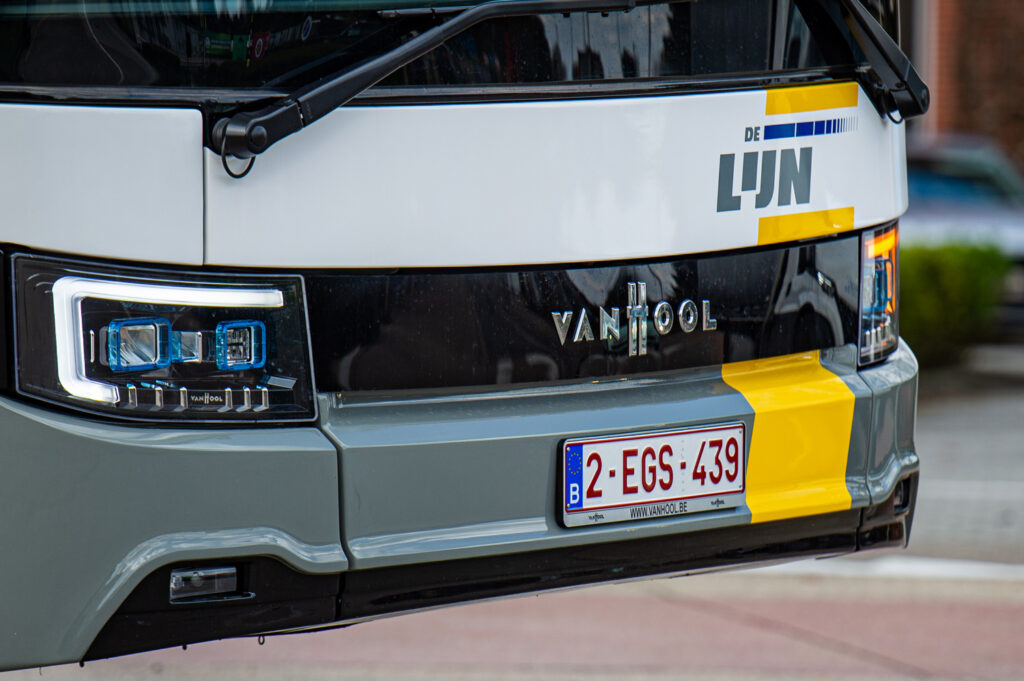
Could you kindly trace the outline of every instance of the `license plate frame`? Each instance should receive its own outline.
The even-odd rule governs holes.
[[[561,490],[559,504],[563,526],[570,527],[632,521],[741,507],[745,504],[747,461],[747,429],[743,422],[727,422],[674,429],[610,434],[590,437],[565,439],[560,446]]]

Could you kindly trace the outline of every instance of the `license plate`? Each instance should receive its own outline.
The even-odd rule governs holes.
[[[567,527],[652,518],[735,507],[744,504],[745,474],[745,432],[743,424],[728,424],[658,432],[612,435],[595,438],[566,440],[563,445],[562,460],[564,478],[563,495],[563,522]]]

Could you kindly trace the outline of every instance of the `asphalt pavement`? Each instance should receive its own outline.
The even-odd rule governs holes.
[[[427,681],[534,680],[687,679],[725,681],[828,679],[847,681],[873,679],[1024,679],[1024,453],[1024,346],[979,348],[962,368],[922,376],[916,443],[922,459],[922,480],[910,548],[906,551],[796,563],[759,569],[588,588],[417,613],[317,634],[215,642],[104,661],[6,674],[2,681],[37,679],[182,679]]]

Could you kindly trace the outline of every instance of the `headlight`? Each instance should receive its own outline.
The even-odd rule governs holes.
[[[859,356],[861,365],[873,363],[886,357],[896,349],[899,337],[898,322],[898,286],[899,282],[898,255],[898,231],[896,223],[888,226],[864,232],[861,239],[861,284],[860,305]]]
[[[261,421],[309,419],[315,416],[309,344],[300,277],[212,277],[123,268],[110,268],[28,256],[13,257],[16,328],[16,372],[18,392],[76,408],[128,419],[194,421]]]

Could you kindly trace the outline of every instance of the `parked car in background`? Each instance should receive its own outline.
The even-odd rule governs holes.
[[[986,136],[969,134],[910,134],[907,139],[909,189],[912,197],[925,201],[934,201],[988,203],[1024,207],[1024,180],[1013,162],[1003,151],[996,141]]]
[[[909,135],[907,142],[907,160],[909,207],[900,222],[901,239],[904,246],[932,246],[954,243],[994,245],[1014,263],[1005,282],[1004,307],[999,316],[1002,329],[1024,329],[1024,178],[1013,162],[991,138],[975,135]]]

